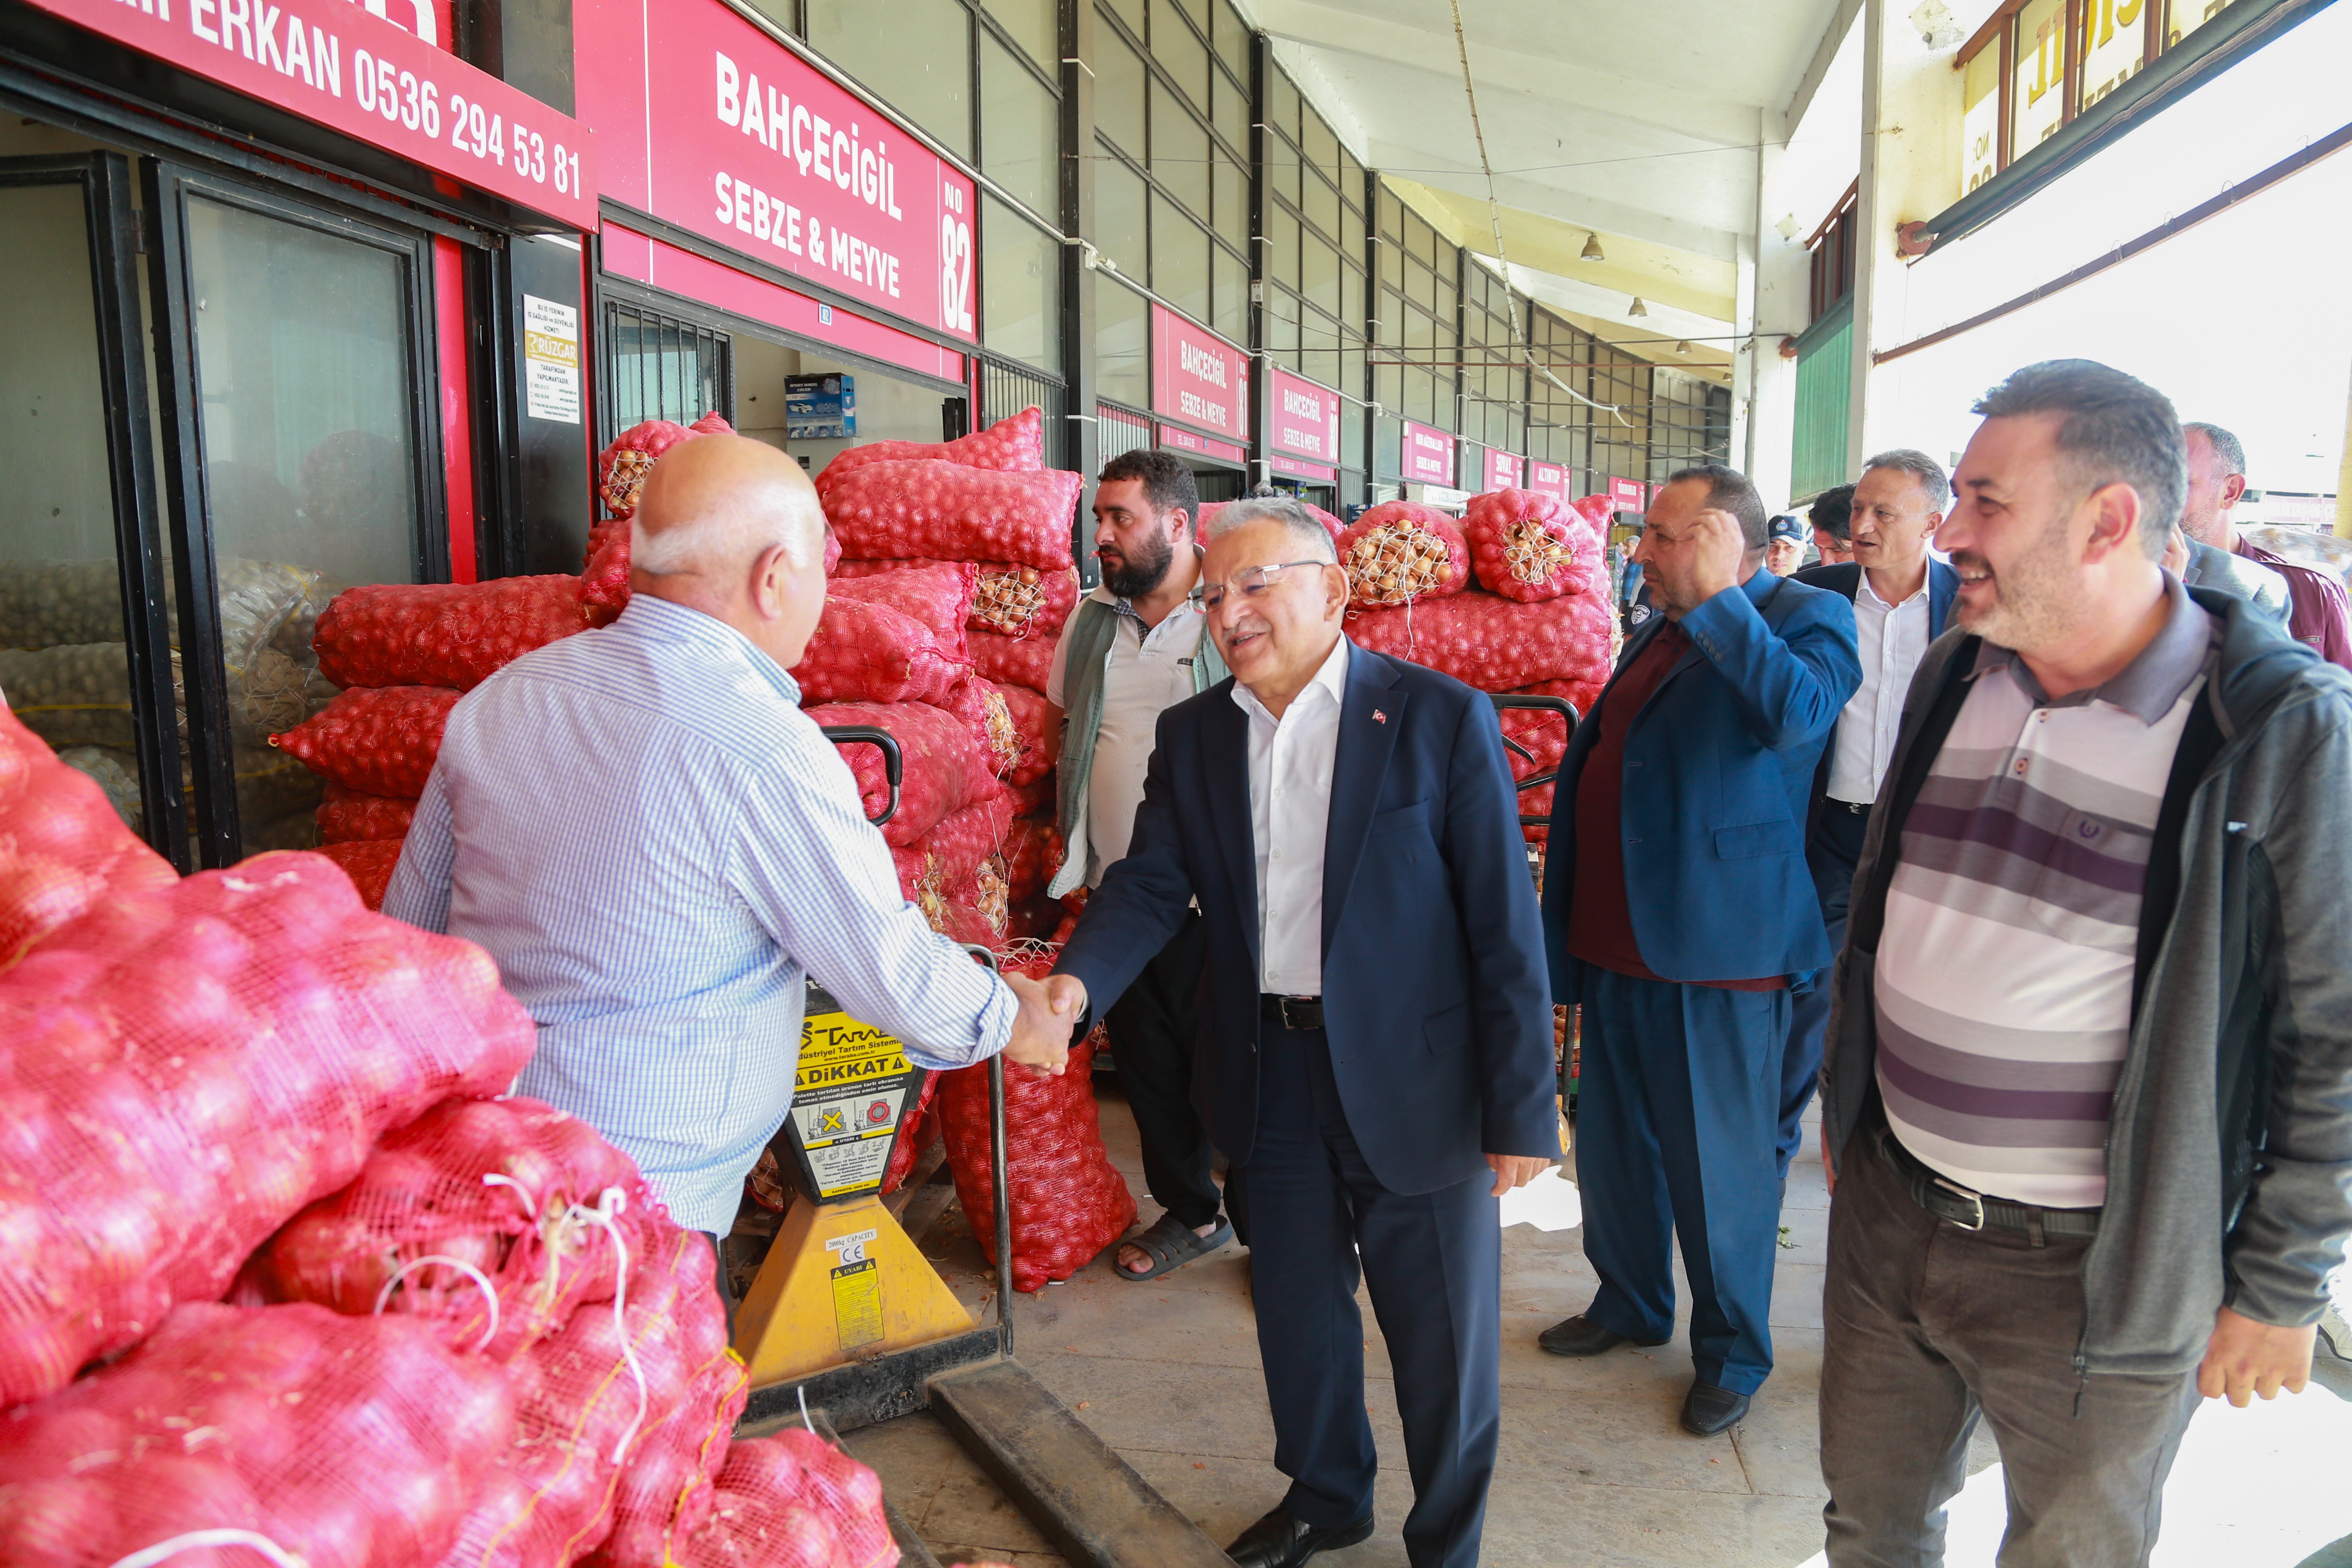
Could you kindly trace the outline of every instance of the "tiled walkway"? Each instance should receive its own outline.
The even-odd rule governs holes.
[[[1684,1344],[1569,1362],[1537,1350],[1537,1332],[1587,1303],[1595,1287],[1576,1232],[1505,1231],[1503,1430],[1482,1560],[1492,1568],[1801,1568],[1820,1552],[1822,1496],[1814,1444],[1827,1195],[1817,1163],[1803,1159],[1792,1172],[1771,1321],[1778,1365],[1746,1423],[1727,1438],[1693,1439],[1675,1422],[1692,1373]],[[1014,1302],[1017,1356],[1169,1499],[1222,1543],[1280,1500],[1286,1482],[1275,1468],[1242,1250],[1231,1247],[1160,1281],[1139,1286],[1113,1279],[1108,1255],[1069,1281]],[[2210,1405],[2198,1416],[2167,1494],[2167,1537],[2156,1562],[2174,1568],[2352,1568],[2352,1377],[2337,1376],[2335,1386],[2244,1412]],[[928,1415],[850,1435],[849,1447],[882,1473],[892,1497],[947,1564],[986,1559],[1037,1568],[1061,1562]],[[1377,1505],[1381,1531],[1363,1545],[1317,1559],[1336,1568],[1404,1568],[1397,1527],[1412,1500],[1381,1342],[1367,1302],[1369,1406],[1383,1464]],[[1974,1480],[1954,1510],[1950,1568],[1990,1568],[2000,1517],[1996,1452],[1981,1437],[1969,1463]],[[991,1286],[979,1251],[951,1205],[928,1248],[960,1297],[978,1303]],[[1113,1157],[1150,1218],[1130,1120],[1113,1089],[1104,1094],[1103,1127]]]

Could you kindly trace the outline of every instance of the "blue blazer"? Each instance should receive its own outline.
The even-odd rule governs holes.
[[[1626,742],[1621,816],[1632,924],[1644,963],[1664,980],[1696,982],[1801,975],[1827,967],[1832,958],[1803,848],[1814,773],[1840,710],[1861,682],[1852,601],[1759,570],[1740,588],[1721,593],[1682,618],[1692,643],[1634,719]],[[1554,994],[1561,1002],[1578,1000],[1582,966],[1565,952],[1575,877],[1575,791],[1617,679],[1668,622],[1657,615],[1629,636],[1612,683],[1571,737],[1560,766],[1545,878],[1544,919]]]
[[[1927,579],[1929,627],[1927,640],[1931,643],[1945,631],[1959,582],[1957,570],[1947,563],[1929,557]],[[1836,593],[1851,603],[1857,598],[1864,577],[1864,567],[1852,562],[1811,567],[1792,574],[1790,581]],[[1831,763],[1834,748],[1834,728],[1815,772],[1814,793],[1817,801],[1826,797]]]
[[[1552,1004],[1543,963],[1541,924],[1500,731],[1487,698],[1447,675],[1351,647],[1336,753],[1325,856],[1322,931],[1323,1000],[1330,1061],[1349,1126],[1372,1172],[1389,1190],[1411,1196],[1486,1174],[1486,1152],[1559,1157]],[[1204,916],[1207,952],[1192,1095],[1212,1139],[1237,1168],[1248,1163],[1259,1119],[1260,927],[1248,771],[1248,722],[1228,679],[1161,713],[1129,854],[1108,869],[1055,967],[1085,982],[1095,1015],[1108,1007],[1171,936],[1195,898]]]

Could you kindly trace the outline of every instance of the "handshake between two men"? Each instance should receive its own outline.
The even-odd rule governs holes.
[[[1003,1053],[1006,1058],[1045,1075],[1060,1076],[1066,1069],[1072,1037],[1086,1009],[1086,990],[1073,975],[1052,975],[1042,981],[1010,973],[1001,976],[1016,999],[1018,1009],[1011,1036]]]

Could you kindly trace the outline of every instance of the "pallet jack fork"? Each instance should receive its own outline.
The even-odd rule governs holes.
[[[774,1148],[797,1184],[793,1205],[737,1314],[735,1342],[753,1384],[740,1431],[771,1430],[788,1419],[845,1432],[931,1407],[992,1479],[1071,1563],[1095,1568],[1231,1568],[1226,1555],[1013,1358],[1012,1238],[1008,1192],[1004,1064],[1001,1055],[988,1062],[996,1291],[993,1324],[985,1326],[956,1299],[881,1200],[880,1184],[920,1075],[894,1039],[851,1018],[812,981],[793,1110]],[[826,731],[835,741],[877,744],[883,751],[894,811],[902,777],[898,748],[886,731]],[[902,1542],[912,1535],[894,1518]]]

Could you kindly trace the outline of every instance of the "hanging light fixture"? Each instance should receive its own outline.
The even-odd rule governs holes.
[[[1605,254],[1595,233],[1589,231],[1588,235],[1580,252],[1580,259],[1587,261],[1605,261]]]
[[[1687,341],[1677,341],[1674,347],[1674,353],[1686,357],[1691,352],[1690,345]]]
[[[1649,312],[1643,300],[1635,295],[1627,312],[1630,318],[1645,318]]]

